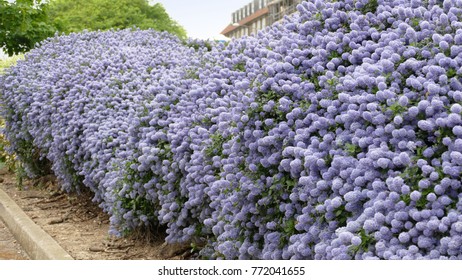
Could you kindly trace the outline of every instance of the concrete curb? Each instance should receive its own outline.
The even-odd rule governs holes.
[[[50,236],[40,227],[31,220],[22,210],[4,191],[0,189],[0,218],[6,225],[16,239],[27,253],[32,260],[72,260],[74,259]]]

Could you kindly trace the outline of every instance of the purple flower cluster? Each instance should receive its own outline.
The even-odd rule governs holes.
[[[8,127],[7,136],[24,160],[37,153],[51,162],[53,170],[68,191],[77,186],[90,188],[103,209],[110,213],[113,233],[120,234],[144,224],[166,224],[169,242],[207,241],[201,253],[206,257],[232,259],[462,259],[462,183],[462,0],[352,0],[332,1],[308,0],[299,5],[297,14],[253,36],[231,41],[228,45],[196,42],[183,43],[167,35],[148,31],[127,31],[80,34],[53,38],[29,54],[26,60],[0,78],[0,91]]]
[[[174,178],[164,181],[163,176],[179,169],[174,167],[166,133],[170,125],[184,114],[190,117],[195,114],[195,107],[190,107],[187,111],[171,109],[181,105],[180,98],[187,100],[186,96],[199,76],[203,53],[208,52],[207,48],[194,41],[183,42],[171,35],[150,31],[123,30],[125,31],[93,32],[52,38],[27,55],[26,60],[20,62],[1,78],[2,90],[3,114],[7,122],[7,136],[12,142],[12,148],[23,162],[30,177],[40,173],[38,161],[49,160],[51,168],[67,191],[78,190],[83,187],[91,189],[95,195],[94,199],[106,211],[111,214],[111,222],[115,235],[144,224],[153,224],[159,211],[160,199],[167,191],[166,182],[175,182]]]

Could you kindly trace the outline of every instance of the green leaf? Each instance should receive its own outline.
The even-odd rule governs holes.
[[[361,10],[362,13],[365,14],[369,12],[374,13],[376,12],[378,5],[378,0],[369,0],[368,2]]]

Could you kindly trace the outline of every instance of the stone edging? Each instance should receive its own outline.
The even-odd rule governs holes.
[[[39,226],[32,221],[22,210],[4,191],[0,189],[0,218],[10,230],[13,235],[27,253],[32,260],[73,260],[73,258],[49,235]]]

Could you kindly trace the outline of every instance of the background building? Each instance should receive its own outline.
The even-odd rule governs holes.
[[[231,14],[231,23],[220,33],[230,38],[238,38],[247,35],[254,34],[259,30],[263,29],[282,19],[286,15],[296,12],[296,6],[303,1],[301,0],[255,0]]]

